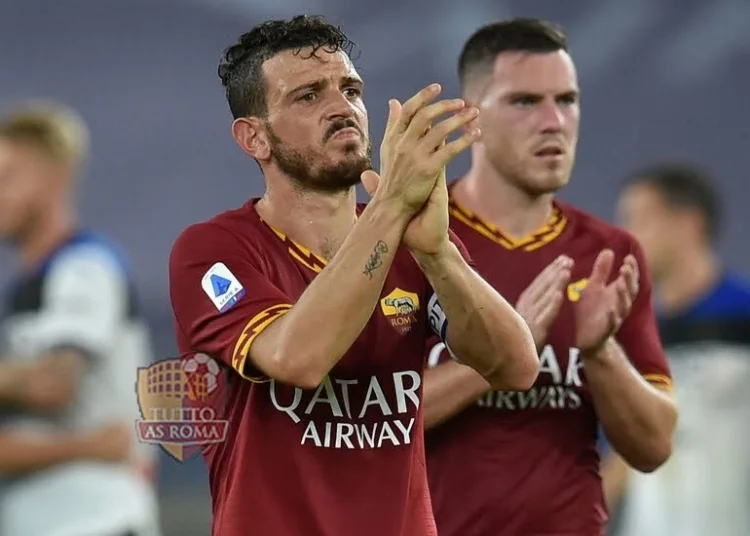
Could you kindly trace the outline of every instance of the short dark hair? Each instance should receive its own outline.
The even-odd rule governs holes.
[[[460,55],[458,65],[458,74],[461,87],[465,89],[467,80],[476,74],[490,74],[495,58],[500,54],[507,52],[551,53],[560,50],[568,51],[568,46],[564,31],[561,27],[551,22],[533,18],[515,18],[492,23],[484,26],[475,31],[465,43]]]
[[[654,189],[669,207],[678,208],[686,208],[698,211],[703,218],[707,235],[712,240],[717,239],[720,232],[722,213],[722,205],[720,195],[710,174],[699,166],[692,164],[676,162],[667,162],[658,164],[642,169],[631,175],[625,182],[625,186],[645,185]]]
[[[238,38],[237,42],[225,49],[218,68],[218,74],[225,89],[227,101],[234,118],[250,116],[266,117],[267,113],[266,86],[263,75],[262,66],[265,61],[283,51],[292,50],[298,53],[307,48],[313,49],[310,56],[314,56],[319,49],[328,52],[344,51],[349,57],[357,46],[343,31],[340,27],[330,23],[322,16],[299,15],[287,20],[269,20],[255,27]]]

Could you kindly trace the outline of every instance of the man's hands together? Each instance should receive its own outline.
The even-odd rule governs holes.
[[[396,207],[407,219],[403,242],[415,255],[436,255],[444,252],[448,242],[448,194],[445,167],[450,161],[477,141],[481,135],[477,129],[470,129],[451,142],[447,141],[449,135],[464,128],[478,116],[478,109],[466,106],[462,99],[446,100],[431,103],[440,92],[440,87],[434,84],[422,90],[402,105],[396,100],[389,101],[389,116],[385,134],[381,147],[381,174],[367,170],[362,176],[363,185],[375,203],[383,203]],[[432,125],[435,120],[444,115],[448,117]]]
[[[575,323],[575,343],[584,356],[596,354],[618,330],[629,314],[639,289],[638,277],[639,273],[636,260],[632,255],[628,255],[619,269],[618,277],[608,284],[614,266],[615,255],[612,250],[604,249],[597,257],[585,288],[574,305]],[[562,254],[543,270],[519,297],[516,308],[529,325],[538,349],[543,347],[549,334],[549,330],[557,317],[565,297],[566,288],[570,281],[573,260]]]

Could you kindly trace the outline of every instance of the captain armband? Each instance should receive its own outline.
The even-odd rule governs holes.
[[[448,321],[443,309],[439,302],[437,295],[433,292],[428,301],[427,311],[428,315],[428,321],[431,329],[435,334],[439,336],[444,345],[449,355],[455,360],[461,362],[452,351],[448,345],[447,340]]]

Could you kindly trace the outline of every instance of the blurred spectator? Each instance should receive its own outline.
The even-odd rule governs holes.
[[[610,458],[606,464],[605,487],[610,489],[613,503],[626,491],[626,500],[620,536],[745,536],[750,533],[750,450],[747,446],[750,420],[750,285],[724,268],[715,250],[722,217],[721,203],[712,178],[692,165],[664,164],[636,173],[626,183],[619,201],[619,213],[622,223],[641,241],[653,278],[656,303],[663,342],[670,358],[680,415],[673,456],[666,465],[652,475],[622,472],[622,460]]]
[[[0,395],[5,411],[0,429],[0,469],[5,477],[0,493],[0,535],[9,536],[158,535],[155,495],[150,481],[141,474],[145,464],[151,464],[150,452],[137,445],[132,429],[138,410],[134,387],[137,367],[151,361],[149,334],[135,306],[132,282],[122,256],[108,240],[78,226],[74,201],[76,181],[88,150],[88,130],[76,113],[55,103],[31,103],[18,108],[0,121],[0,236],[15,248],[20,258],[20,271],[7,296],[2,327],[5,344],[0,362]]]

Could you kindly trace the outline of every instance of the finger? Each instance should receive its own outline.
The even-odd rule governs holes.
[[[445,167],[443,167],[440,173],[433,189],[433,193],[440,188],[445,190],[447,193],[447,176]]]
[[[625,259],[624,264],[631,267],[633,272],[636,283],[639,283],[640,273],[639,266],[636,258],[632,255],[628,255]]]
[[[550,300],[552,296],[563,291],[570,280],[571,274],[570,268],[566,264],[560,263],[555,271],[551,272],[544,280],[542,280],[534,290],[534,294],[532,298],[532,303],[539,305],[544,303]]]
[[[380,177],[375,171],[371,170],[367,170],[361,174],[361,181],[365,190],[371,197],[375,195],[380,181]]]
[[[434,152],[432,158],[435,166],[447,166],[453,159],[472,145],[481,139],[481,131],[477,128],[469,131],[453,141],[447,143]]]
[[[541,326],[544,330],[548,329],[557,317],[563,302],[563,291],[555,291],[550,297],[550,298],[543,306],[540,310],[536,318],[536,325]]]
[[[623,319],[629,314],[632,306],[632,295],[624,279],[619,277],[615,284],[615,289],[617,297],[616,313],[619,319]]]
[[[392,99],[388,101],[389,113],[385,131],[386,136],[395,129],[395,127],[401,115],[402,111],[402,106],[400,102],[396,99]]]
[[[635,297],[637,295],[639,288],[639,284],[636,272],[637,268],[632,265],[624,264],[620,270],[620,278],[622,278],[631,297]]]
[[[473,107],[462,110],[433,126],[430,130],[424,137],[423,143],[427,146],[429,151],[432,152],[442,147],[441,144],[445,143],[449,135],[454,132],[461,129],[476,118],[479,113],[478,109]]]
[[[599,253],[594,263],[591,274],[589,278],[589,284],[595,284],[606,285],[611,274],[614,262],[614,251],[606,249]]]
[[[446,99],[425,106],[418,111],[413,118],[407,130],[419,139],[429,133],[434,134],[434,129],[433,122],[439,117],[448,114],[467,111],[465,107],[465,101],[461,99]]]
[[[399,133],[405,132],[417,112],[434,99],[441,91],[441,86],[438,84],[431,84],[420,91],[404,103],[400,110],[399,116],[394,125],[393,131]]]
[[[535,302],[554,282],[558,273],[564,268],[571,268],[573,263],[571,259],[565,255],[560,255],[541,271],[523,292],[520,298]]]

